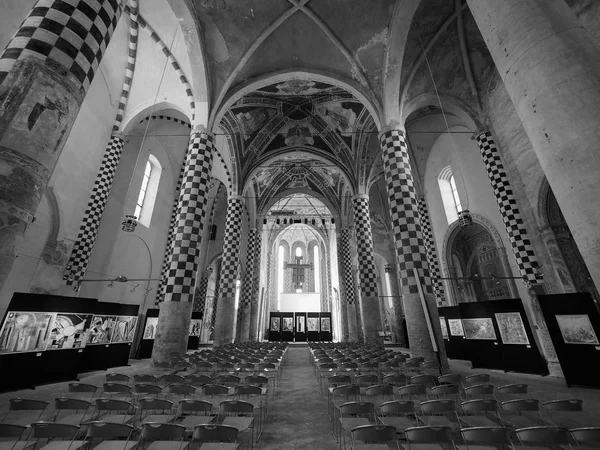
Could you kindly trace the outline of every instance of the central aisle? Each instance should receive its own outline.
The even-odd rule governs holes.
[[[320,395],[312,364],[310,363],[308,347],[289,346],[285,357],[281,381],[274,398],[269,407],[272,412],[265,424],[265,429],[260,441],[257,445],[256,449],[280,450],[305,449],[318,450],[333,450],[338,449],[338,445],[334,440],[331,431],[331,423],[327,415],[327,398]]]

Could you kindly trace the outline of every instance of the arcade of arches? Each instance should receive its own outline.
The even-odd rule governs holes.
[[[600,214],[597,146],[600,141],[600,4],[593,0],[375,0],[371,1],[221,0],[0,0],[0,209],[0,313],[4,316],[14,292],[51,294],[138,305],[142,315],[150,308],[160,308],[152,359],[158,363],[185,351],[191,312],[203,313],[201,342],[216,344],[267,339],[269,312],[295,308],[332,313],[334,340],[382,343],[382,335],[426,358],[434,357],[431,335],[442,341],[436,307],[520,297],[552,374],[560,376],[560,366],[536,298],[539,294],[590,292],[597,301],[600,278]],[[424,305],[432,318],[429,330]]]

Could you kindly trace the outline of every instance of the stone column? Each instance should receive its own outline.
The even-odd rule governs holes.
[[[444,301],[444,292],[442,280],[440,280],[441,275],[438,257],[432,229],[431,222],[426,202],[424,198],[420,198],[418,201],[418,208],[423,237],[427,253],[427,261],[430,271],[434,293],[436,300],[440,301]]]
[[[249,230],[247,245],[246,272],[243,283],[240,305],[241,311],[241,325],[240,338],[242,341],[246,341],[250,340],[251,315],[252,307],[252,300],[254,273],[254,261],[256,249],[256,243],[257,231],[255,227]]]
[[[87,269],[90,257],[95,244],[101,220],[103,216],[114,180],[115,175],[124,145],[124,141],[120,132],[113,132],[108,144],[97,175],[89,201],[82,220],[77,238],[74,245],[63,277],[67,285],[78,284],[83,278]]]
[[[345,342],[349,341],[349,336],[348,307],[345,287],[340,275],[344,274],[344,266],[343,262],[341,237],[338,237],[336,245],[337,250],[338,276],[339,296],[340,310],[339,308],[341,333],[341,341]]]
[[[160,303],[160,310],[152,356],[152,362],[167,362],[174,356],[182,356],[186,351],[199,259],[199,249],[207,212],[207,199],[213,155],[213,136],[204,129],[197,128],[192,131],[188,150],[184,165],[184,175],[179,197],[173,245],[170,254],[168,270],[165,285],[164,301]]]
[[[343,228],[341,231],[341,262],[343,269],[341,272],[343,275],[342,285],[346,296],[347,311],[348,337],[350,341],[357,341],[358,337],[357,320],[355,306],[355,288],[351,262],[352,258],[352,252],[350,240],[350,232],[348,228]]]
[[[376,343],[383,346],[383,340],[379,333],[382,325],[381,312],[379,305],[379,299],[377,285],[377,274],[374,259],[374,252],[371,225],[369,206],[369,199],[368,195],[356,195],[352,197],[356,234],[358,258],[361,295],[361,314],[363,322],[365,343]]]
[[[600,51],[564,0],[466,0],[469,6],[522,123],[573,236],[596,285],[600,287],[600,212],[597,189],[600,160],[597,155],[600,137]]]
[[[438,357],[443,369],[447,369],[447,360],[440,327],[439,317],[433,294],[426,253],[418,211],[417,200],[404,130],[396,129],[387,129],[380,134],[383,157],[384,171],[387,184],[399,273],[410,348],[413,356],[422,356],[429,361]],[[434,352],[430,334],[426,319],[428,313],[438,349],[438,355]],[[417,284],[421,284],[428,311],[424,310]]]
[[[214,339],[214,345],[219,346],[233,342],[235,334],[236,318],[236,307],[235,302],[236,284],[238,273],[238,268],[243,208],[243,197],[238,195],[231,195],[228,199],[224,238],[223,257],[220,278],[220,291],[217,306],[217,313],[215,322]]]
[[[18,247],[28,224],[32,223],[39,204],[91,83],[113,34],[121,13],[117,0],[75,0],[68,2],[57,0],[40,0],[33,8],[0,56],[0,171],[3,175],[0,180],[0,290],[11,270]]]
[[[252,283],[251,300],[250,327],[249,336],[250,341],[257,341],[258,339],[260,308],[260,303],[259,294],[261,270],[260,271],[262,250],[262,231],[257,230],[255,240],[254,250],[253,273]]]

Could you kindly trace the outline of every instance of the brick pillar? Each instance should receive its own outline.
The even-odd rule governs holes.
[[[67,2],[56,0],[40,0],[25,19],[0,56],[0,167],[0,221],[3,225],[0,240],[0,288],[1,290],[16,258],[16,252],[28,224],[32,223],[38,207],[84,99],[112,36],[121,14],[117,0],[74,0]]]
[[[427,261],[430,271],[434,293],[436,300],[443,301],[444,299],[444,292],[442,280],[440,280],[441,275],[439,262],[429,214],[427,204],[424,198],[420,198],[418,201],[418,209],[424,242],[427,254]]]
[[[382,326],[381,313],[377,285],[377,274],[374,259],[374,252],[370,216],[368,195],[355,195],[352,199],[356,232],[360,285],[361,295],[360,306],[365,343],[375,343],[383,346],[383,338],[378,334]]]
[[[231,195],[228,199],[224,238],[223,257],[219,284],[220,288],[215,324],[214,337],[214,345],[217,346],[227,344],[233,342],[235,336],[236,320],[236,307],[235,302],[236,284],[238,273],[238,268],[243,207],[243,197],[236,195]]]
[[[164,362],[169,360],[175,355],[182,356],[186,351],[199,259],[200,242],[203,234],[207,210],[207,199],[213,155],[213,136],[203,129],[196,129],[192,131],[188,150],[184,166],[184,174],[178,203],[173,244],[171,249],[165,288],[164,300],[160,305],[159,317],[152,356],[153,362]]]
[[[404,130],[392,129],[379,134],[383,155],[384,171],[388,192],[398,264],[409,342],[413,356],[422,356],[428,360],[439,358],[444,371],[447,367],[447,360],[441,332],[438,311],[435,303],[421,227],[416,196]],[[426,316],[428,313],[439,355],[435,355]],[[422,299],[419,293],[418,284],[421,284],[427,308],[427,312],[423,307]]]
[[[358,341],[358,324],[355,306],[356,301],[354,279],[352,271],[352,252],[350,238],[350,230],[344,227],[341,231],[341,263],[343,267],[343,276],[342,283],[346,297],[347,308],[348,339],[351,341]]]
[[[124,145],[121,133],[115,132],[110,139],[103,157],[85,213],[63,277],[67,285],[78,284],[83,278],[88,266],[90,257],[96,241],[101,220],[103,216],[114,180],[115,175]]]

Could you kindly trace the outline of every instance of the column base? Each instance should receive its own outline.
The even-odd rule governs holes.
[[[232,343],[235,335],[236,322],[235,297],[229,298],[218,298],[217,303],[217,311],[214,330],[213,341],[215,347]]]
[[[365,344],[374,344],[383,347],[384,343],[384,337],[378,333],[382,330],[382,324],[380,314],[379,301],[379,297],[361,297],[362,307],[361,306],[362,313],[364,338]]]
[[[356,311],[354,305],[350,304],[347,309],[348,331],[348,340],[351,342],[357,342],[359,338],[357,323]]]
[[[245,305],[241,312],[241,328],[239,336],[239,340],[246,342],[250,340],[250,331],[251,309],[251,305]]]
[[[184,356],[187,350],[187,345],[193,304],[190,302],[176,302],[170,301],[159,303],[159,315],[152,355],[152,363],[170,363],[173,358]]]

